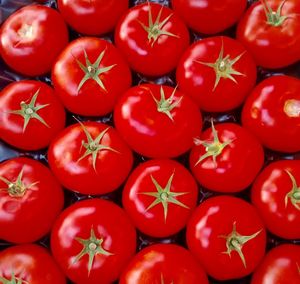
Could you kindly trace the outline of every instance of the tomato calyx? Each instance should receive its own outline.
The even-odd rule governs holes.
[[[290,99],[286,101],[284,105],[284,112],[288,115],[286,116],[293,117],[299,117],[300,115],[300,100]]]
[[[246,261],[243,253],[242,250],[244,244],[253,239],[262,231],[262,229],[253,234],[249,236],[244,236],[238,233],[236,229],[236,222],[234,222],[232,232],[228,235],[222,235],[218,237],[226,239],[226,243],[227,251],[223,252],[224,254],[228,254],[230,258],[231,256],[232,251],[236,251],[241,259],[245,268],[246,268]]]
[[[287,207],[289,199],[293,206],[298,210],[300,210],[300,206],[297,204],[300,203],[300,187],[298,187],[295,177],[287,170],[286,171],[292,183],[292,187],[291,191],[286,194],[285,199],[285,207]]]
[[[273,11],[269,4],[268,4],[267,0],[261,0],[263,7],[267,20],[267,24],[268,24],[275,27],[281,26],[283,23],[289,16],[286,15],[284,16],[281,15],[282,10],[284,3],[285,5],[286,0],[283,0],[277,9],[277,11]]]
[[[0,280],[2,284],[28,284],[28,282],[24,280],[23,280],[20,278],[16,277],[14,272],[13,270],[11,274],[11,278],[10,280],[1,276],[0,275]]]

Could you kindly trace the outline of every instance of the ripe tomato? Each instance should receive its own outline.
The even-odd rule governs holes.
[[[127,216],[123,210],[112,202],[96,198],[78,202],[67,208],[60,216],[55,223],[51,236],[51,247],[54,257],[65,273],[71,280],[78,284],[94,284],[99,283],[106,284],[111,283],[116,280],[123,269],[135,252],[136,246],[136,234],[135,230]]]
[[[257,85],[245,102],[242,113],[242,123],[247,128],[259,139],[264,146],[276,151],[287,152],[295,152],[300,150],[300,80],[296,78],[285,76],[273,76],[263,81]]]
[[[243,46],[237,41],[227,37],[219,36],[204,39],[196,42],[186,50],[179,63],[177,68],[176,75],[177,81],[180,89],[194,100],[201,109],[211,112],[219,112],[231,110],[239,106],[244,100],[254,86],[256,81],[256,67],[252,58]]]
[[[122,17],[117,26],[115,32],[115,41],[116,45],[124,55],[128,61],[131,68],[137,72],[150,76],[158,76],[163,75],[173,70],[176,66],[180,57],[189,44],[189,33],[187,28],[180,18],[169,8],[153,3],[148,2],[132,8]]]
[[[16,158],[0,163],[0,239],[15,243],[24,243],[33,242],[41,238],[49,232],[55,220],[63,206],[64,198],[62,189],[50,171],[42,164],[34,160],[26,158]]]
[[[202,0],[201,2],[192,0],[172,0],[171,2],[174,10],[180,15],[187,25],[195,31],[199,33],[209,34],[213,34],[221,32],[226,29],[230,27],[238,21],[246,8],[247,0]]]
[[[43,148],[49,145],[51,141],[57,133],[63,129],[65,124],[65,112],[63,106],[55,95],[53,89],[44,83],[37,81],[26,80],[12,83],[2,90],[0,94],[0,137],[6,142],[15,147],[28,150],[35,150]]]
[[[189,150],[193,144],[193,138],[201,134],[202,120],[201,114],[196,105],[192,102],[190,98],[173,88],[166,86],[161,86],[153,84],[145,84],[131,88],[121,97],[116,106],[114,112],[114,119],[116,128],[133,150],[144,156],[155,158],[169,158],[178,156]]]
[[[167,283],[165,284],[173,283],[196,284],[207,284],[209,283],[206,275],[203,269],[190,253],[182,247],[172,244],[156,244],[148,247],[139,252],[131,261],[122,274],[120,280],[120,284],[160,284]]]
[[[106,40],[96,38],[87,37],[80,38],[70,43],[61,54],[58,58],[53,68],[52,77],[54,87],[65,106],[71,112],[87,116],[95,116],[104,115],[111,112],[119,96],[129,88],[131,84],[131,74],[127,64],[114,46]]]
[[[13,246],[1,251],[0,254],[0,282],[4,284],[24,284],[28,283],[33,284],[65,284],[66,280],[64,276],[53,259],[44,247],[33,244],[25,244],[23,245]]]
[[[176,233],[186,225],[187,221],[197,202],[198,190],[196,182],[190,173],[180,164],[172,160],[151,160],[139,165],[130,176],[126,184],[122,194],[124,208],[127,212],[137,228],[144,233],[150,236],[157,237],[165,237]]]
[[[263,148],[255,137],[245,129],[236,124],[230,123],[217,124],[215,128],[212,121],[212,127],[202,133],[200,139],[195,139],[196,144],[192,149],[190,156],[190,168],[199,183],[210,190],[221,192],[238,192],[248,187],[253,181],[263,165],[264,159],[264,155]]]
[[[32,5],[21,8],[10,16],[1,27],[0,36],[0,52],[3,59],[12,69],[25,75],[32,76],[42,75],[50,70],[56,58],[61,51],[68,43],[68,32],[67,27],[62,17],[58,12],[51,8],[39,5]]]
[[[242,42],[252,55],[257,65],[267,68],[279,68],[284,67],[296,62],[300,59],[300,22],[299,18],[300,10],[300,4],[299,0],[261,0],[253,4],[244,15],[238,25],[237,32],[237,38]]]
[[[262,259],[264,255],[266,243],[266,232],[263,223],[256,210],[253,206],[241,199],[235,197],[225,196],[217,196],[209,199],[200,204],[193,214],[188,223],[186,236],[188,246],[192,253],[197,257],[207,273],[214,278],[218,280],[226,280],[244,277],[253,272]]]
[[[58,0],[57,2],[59,11],[62,15],[67,23],[75,30],[80,33],[87,35],[101,35],[112,31],[116,24],[119,19],[122,15],[128,9],[129,1],[127,0],[96,0],[92,1],[82,0]]]
[[[71,125],[65,129],[54,139],[49,148],[48,153],[49,164],[53,172],[64,187],[83,194],[102,194],[110,192],[118,188],[124,182],[130,171],[133,163],[133,157],[131,151],[113,128],[105,124],[96,122],[86,122]]]

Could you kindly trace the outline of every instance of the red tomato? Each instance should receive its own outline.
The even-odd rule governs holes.
[[[221,32],[236,23],[242,15],[245,9],[247,4],[247,0],[203,0],[199,1],[191,0],[172,0],[171,2],[174,10],[180,15],[187,25],[195,31],[200,33],[209,34],[213,34]]]
[[[187,221],[197,202],[198,190],[197,185],[191,174],[180,164],[172,160],[151,160],[139,165],[130,176],[123,191],[123,206],[133,221],[136,227],[145,234],[155,237],[165,237],[176,233],[186,225]]]
[[[71,112],[87,116],[95,116],[104,115],[112,111],[115,104],[119,96],[129,88],[131,84],[131,74],[127,64],[114,46],[106,40],[95,38],[85,37],[87,38],[80,38],[70,43],[58,58],[53,68],[52,77],[54,87],[65,106]]]
[[[200,108],[206,111],[215,112],[227,111],[237,107],[242,103],[254,86],[256,81],[256,67],[253,60],[250,55],[242,45],[237,41],[227,37],[219,36],[204,39],[197,42],[187,49],[180,61],[177,68],[176,75],[177,81],[180,89],[194,100]]]
[[[48,153],[49,164],[53,172],[64,187],[83,194],[102,194],[110,192],[118,188],[124,182],[130,171],[133,163],[133,159],[132,152],[119,136],[117,132],[111,127],[105,124],[96,122],[87,122],[74,124],[63,130],[53,141],[49,148]]]
[[[238,25],[237,32],[237,38],[242,42],[252,55],[257,65],[271,69],[285,67],[300,60],[300,20],[299,16],[300,12],[300,0],[261,0],[253,4],[244,15]]]
[[[1,251],[0,254],[0,282],[4,284],[28,284],[26,283],[35,284],[65,284],[66,280],[64,276],[53,259],[44,247],[33,244],[25,244],[23,245],[13,246]]]
[[[49,232],[55,220],[62,209],[64,201],[64,198],[62,189],[50,171],[42,164],[34,160],[26,158],[15,158],[7,161],[0,163],[0,239],[15,243],[24,243],[33,242],[41,238]]]
[[[75,30],[80,33],[88,35],[101,35],[112,31],[116,24],[119,19],[122,15],[128,9],[129,1],[127,0],[95,0],[91,1],[83,0],[58,0],[57,2],[59,10],[62,15],[68,24]]]
[[[0,36],[0,50],[2,58],[12,69],[25,75],[32,76],[42,75],[50,70],[56,58],[61,51],[68,43],[68,32],[67,27],[62,17],[58,12],[51,8],[39,5],[32,5],[21,8],[10,16],[1,27]]]
[[[193,144],[193,138],[201,134],[202,120],[201,114],[196,105],[190,99],[182,93],[170,87],[151,84],[144,84],[130,89],[121,97],[116,106],[114,112],[114,119],[116,127],[119,132],[132,149],[142,155],[154,158],[169,158],[178,156],[189,150]]]
[[[145,75],[152,76],[159,76],[167,73],[173,70],[176,66],[180,57],[189,44],[189,33],[187,28],[180,18],[169,8],[153,3],[148,2],[132,8],[122,17],[117,26],[115,32],[115,41],[117,46],[127,59],[132,69]]]
[[[2,90],[0,94],[0,137],[6,142],[15,147],[28,150],[35,150],[43,148],[49,145],[51,141],[57,133],[63,129],[65,124],[65,112],[62,105],[55,95],[52,88],[44,83],[37,81],[24,80],[22,81],[12,83]]]
[[[206,275],[203,269],[186,249],[177,245],[169,244],[155,244],[157,245],[152,245],[140,251],[131,261],[122,274],[120,280],[119,284],[166,284],[173,283],[196,284],[207,284],[209,283]]]
[[[217,196],[209,199],[200,204],[191,217],[187,226],[187,232],[186,236],[188,246],[192,253],[197,257],[207,273],[214,278],[218,280],[227,280],[243,277],[253,272],[262,259],[264,255],[266,243],[266,232],[263,223],[254,207],[243,200],[238,198],[227,196]]]
[[[242,123],[247,128],[259,139],[264,146],[276,151],[287,152],[296,152],[300,150],[300,80],[296,78],[285,76],[273,76],[263,81],[255,87],[251,94],[245,102],[242,113]]]
[[[96,198],[94,199],[81,201],[74,204],[67,208],[56,221],[51,236],[51,247],[54,257],[65,273],[71,280],[78,284],[94,284],[98,283],[105,284],[111,283],[116,280],[123,269],[135,252],[136,246],[136,233],[134,228],[123,210],[112,202]]]
[[[274,248],[267,254],[262,262],[253,275],[252,279],[251,284],[267,284],[276,283],[285,284],[300,283],[300,245],[285,244]]]
[[[286,239],[300,239],[300,227],[299,229],[300,218],[300,161],[296,160],[295,161],[287,160],[272,163],[263,170],[257,178],[253,185],[251,194],[253,203],[257,208],[269,231],[276,235]]]

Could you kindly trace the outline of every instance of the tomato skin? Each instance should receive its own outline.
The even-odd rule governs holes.
[[[281,15],[288,15],[288,18],[279,26],[275,26],[269,25],[262,5],[260,1],[253,4],[246,12],[239,22],[237,29],[237,38],[249,51],[252,55],[257,65],[267,68],[273,69],[285,67],[296,62],[300,59],[300,23],[299,19],[300,7],[300,2],[296,0],[287,0],[283,5]],[[267,0],[267,2],[273,10],[277,11],[278,7],[283,2],[280,0]]]
[[[137,228],[144,233],[150,236],[157,237],[165,237],[176,233],[185,226],[191,213],[196,206],[198,193],[197,185],[191,174],[178,162],[171,160],[151,160],[139,165],[131,174],[126,183],[122,194],[123,206]],[[145,192],[158,192],[151,178],[151,176],[164,188],[174,172],[174,175],[171,184],[171,192],[186,193],[178,197],[174,197],[188,208],[168,202],[168,208],[166,221],[164,217],[163,205],[161,202],[151,209],[147,210],[148,206],[157,198],[142,194]]]
[[[187,28],[180,18],[170,9],[161,5],[149,2],[132,8],[120,19],[115,31],[115,42],[118,49],[123,53],[132,69],[147,76],[158,76],[163,75],[175,69],[180,57],[189,44],[189,33]],[[147,31],[145,31],[141,24],[148,26],[149,17],[148,16],[150,6],[153,20],[153,23],[157,17],[160,10],[162,9],[162,13],[160,18],[161,22],[171,15],[172,15],[162,29],[177,36],[160,35],[157,40],[153,45],[149,41]]]
[[[1,28],[0,35],[0,52],[3,59],[11,68],[20,73],[30,76],[37,76],[49,72],[56,58],[61,51],[68,43],[68,32],[67,27],[61,15],[55,10],[45,6],[39,5],[31,5],[22,8],[15,12],[6,20]],[[32,30],[27,31],[25,30],[32,26]],[[26,37],[26,32],[28,36]]]
[[[232,110],[242,104],[246,97],[255,85],[256,79],[256,66],[251,56],[239,42],[230,38],[221,36],[211,37],[197,41],[188,48],[180,59],[176,72],[176,78],[180,90],[192,98],[202,110],[210,112],[220,112]],[[221,78],[216,86],[216,73],[214,69],[200,62],[209,63],[216,63],[223,45],[224,51],[224,57],[229,54],[231,61],[242,54],[239,60],[233,65],[234,69],[244,75],[232,75],[237,83],[228,78]]]
[[[172,244],[156,244],[145,248],[135,255],[123,272],[120,279],[120,284],[129,284],[133,283],[138,284],[149,284],[172,283],[196,284],[200,283],[203,284],[207,284],[209,283],[206,275],[202,267],[197,262],[192,255],[192,254],[182,247]]]
[[[292,77],[279,75],[281,76],[273,76],[263,81],[257,85],[247,99],[243,107],[242,114],[242,124],[252,132],[260,141],[264,146],[273,150],[283,152],[296,152],[300,150],[300,126],[299,128],[300,122],[299,112],[300,106],[300,80]]]
[[[189,249],[198,259],[208,274],[218,280],[226,280],[244,277],[252,272],[263,258],[266,244],[266,232],[262,221],[255,209],[252,205],[239,198],[227,196],[219,196],[208,199],[199,205],[194,212],[188,223],[186,236]],[[236,251],[232,251],[230,255],[223,253],[227,251],[226,246],[226,240],[222,236],[226,236],[233,231],[233,222],[236,222],[236,228],[238,233],[244,236],[249,236],[257,232],[261,232],[256,237],[243,245],[242,251],[244,255],[246,263],[246,267],[244,267],[243,262]]]
[[[123,210],[112,202],[101,199],[93,199],[80,201],[65,209],[56,222],[52,231],[51,238],[51,249],[54,257],[68,278],[78,284],[97,284],[111,283],[116,280],[123,269],[135,252],[136,246],[136,232],[129,219]],[[107,251],[113,253],[112,255],[106,255],[96,254],[89,275],[88,272],[88,256],[85,255],[74,263],[74,257],[79,254],[83,247],[75,238],[87,239],[90,235],[91,228],[94,229],[96,237],[103,239],[102,247]]]
[[[172,0],[171,2],[173,8],[190,28],[199,33],[209,34],[213,34],[221,32],[228,28],[237,22],[240,18],[244,12],[246,8],[247,2],[246,0],[206,0],[202,1],[200,5],[197,1],[189,0]]]
[[[4,141],[13,146],[21,149],[30,150],[37,150],[48,146],[53,138],[64,128],[66,116],[65,111],[61,103],[56,96],[52,88],[44,83],[37,81],[26,80],[22,81],[14,82],[7,86],[0,92],[0,136]],[[24,132],[23,130],[24,120],[23,116],[10,113],[10,111],[21,110],[20,104],[22,101],[29,103],[34,95],[39,90],[35,106],[44,105],[49,105],[44,108],[39,110],[37,113],[47,124],[47,126],[37,119],[31,118]]]

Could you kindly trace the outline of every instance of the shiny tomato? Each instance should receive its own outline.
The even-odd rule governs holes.
[[[25,75],[32,76],[42,75],[50,70],[56,58],[61,51],[68,43],[68,32],[67,27],[62,17],[58,12],[51,8],[39,5],[30,5],[20,9],[11,15],[5,22],[1,28],[0,35],[0,52],[3,59],[12,69]]]
[[[49,232],[55,220],[62,209],[64,201],[63,190],[47,167],[40,163],[34,160],[26,158],[15,158],[7,161],[0,163],[0,239],[15,243],[24,243],[33,242],[41,238]]]
[[[122,17],[117,26],[115,32],[115,41],[116,45],[124,55],[128,61],[132,69],[145,75],[152,76],[157,76],[165,74],[175,69],[180,57],[189,44],[189,34],[188,29],[176,13],[169,8],[153,3],[148,2],[132,8]]]
[[[196,182],[190,173],[180,164],[172,160],[151,160],[139,165],[129,177],[123,191],[123,204],[124,208],[127,212],[137,228],[145,234],[155,237],[165,237],[176,233],[186,225],[187,221],[197,202],[198,190]]]
[[[244,277],[253,272],[262,259],[264,255],[266,243],[266,233],[264,225],[255,208],[250,204],[239,198],[227,196],[217,196],[209,199],[200,204],[191,217],[187,226],[187,232],[186,236],[188,246],[192,253],[197,257],[207,273],[214,278],[218,280],[226,280]]]
[[[53,172],[64,187],[83,194],[103,194],[115,190],[124,182],[130,171],[133,163],[133,157],[131,151],[113,128],[105,124],[96,122],[86,122],[74,124],[65,129],[54,139],[49,148],[48,153],[49,164]]]
[[[242,123],[247,128],[259,139],[264,146],[276,151],[287,152],[296,152],[300,150],[300,80],[296,78],[285,76],[273,76],[263,81],[257,85],[245,102],[242,113]]]
[[[166,284],[173,283],[196,284],[207,284],[209,283],[206,275],[203,269],[193,256],[185,249],[177,245],[169,244],[155,244],[157,245],[152,245],[140,251],[131,261],[122,274],[120,280],[119,284]]]
[[[96,284],[100,283],[105,284],[111,283],[116,280],[123,269],[135,252],[136,246],[136,234],[135,230],[127,216],[123,210],[112,202],[96,198],[78,202],[67,208],[60,216],[55,223],[51,236],[51,250],[56,260],[66,275],[73,281],[78,284]]]
[[[127,64],[115,47],[109,42],[105,40],[96,38],[86,37],[75,40],[70,43],[60,55],[57,60],[53,68],[52,75],[53,84],[56,91],[67,109],[71,112],[87,116],[95,116],[104,115],[111,112],[119,96],[129,88],[131,84],[131,73]]]
[[[37,81],[26,80],[12,83],[2,90],[0,94],[0,137],[6,142],[15,147],[28,150],[35,150],[43,148],[49,145],[51,141],[57,133],[63,129],[65,124],[65,112],[62,105],[56,96],[52,88],[44,83]]]
[[[189,150],[193,144],[193,138],[201,134],[202,120],[201,114],[196,105],[192,102],[190,98],[177,90],[167,86],[163,86],[152,84],[145,84],[131,88],[121,97],[116,106],[114,112],[114,119],[116,127],[119,132],[132,149],[142,155],[154,158],[169,158],[178,156]]]
[[[271,69],[284,67],[300,60],[300,1],[296,0],[261,0],[253,4],[244,15],[238,25],[237,32],[237,38],[242,42],[252,55],[257,65]]]

